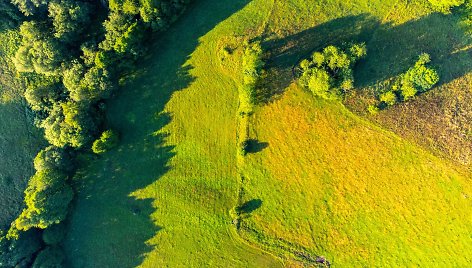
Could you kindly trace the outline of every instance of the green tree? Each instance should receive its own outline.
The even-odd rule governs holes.
[[[71,42],[81,37],[82,33],[86,27],[90,19],[90,9],[89,5],[83,2],[79,1],[63,0],[58,1],[54,1],[49,3],[48,8],[49,16],[52,20],[54,31],[54,36],[69,42]]]
[[[62,171],[68,173],[74,168],[70,153],[62,148],[60,148],[53,146],[49,146],[39,152],[34,159],[34,166],[36,171],[51,170],[55,170]]]
[[[20,33],[22,36],[22,42],[20,47],[15,56],[14,62],[18,71],[23,72],[34,72],[47,75],[57,75],[60,71],[61,64],[65,59],[65,54],[63,51],[63,46],[55,39],[48,36],[46,25],[32,21],[27,21],[22,24],[20,28]]]
[[[72,188],[66,183],[67,178],[62,172],[47,169],[39,171],[31,178],[25,191],[25,201],[26,207],[12,224],[11,229],[25,231],[35,228],[45,229],[54,224],[59,223],[64,220],[67,214],[70,201],[72,200],[73,194]]]
[[[39,233],[37,230],[32,230],[25,232],[21,233],[16,239],[7,239],[4,235],[2,231],[0,231],[0,267],[29,267],[32,263],[34,254],[40,249],[41,245],[41,241]]]

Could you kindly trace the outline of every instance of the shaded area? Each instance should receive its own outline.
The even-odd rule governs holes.
[[[270,39],[264,42],[263,46],[269,53],[269,60],[267,61],[268,77],[265,97],[266,101],[270,101],[283,92],[293,80],[293,69],[301,60],[310,56],[314,51],[319,50],[329,45],[339,45],[348,42],[364,42],[369,41],[375,30],[379,28],[380,24],[377,19],[367,14],[363,14],[355,16],[349,16],[332,20],[314,27],[280,39]]]
[[[69,223],[69,230],[65,245],[70,267],[134,267],[141,264],[147,253],[154,248],[146,242],[165,226],[161,226],[151,221],[150,216],[156,208],[152,206],[152,199],[137,200],[129,194],[153,183],[169,170],[168,162],[174,156],[173,147],[164,145],[167,135],[160,130],[171,121],[171,115],[162,112],[174,92],[188,87],[196,79],[189,74],[192,67],[185,64],[191,54],[199,44],[199,38],[215,27],[219,23],[246,5],[247,0],[216,4],[209,0],[200,0],[192,4],[179,20],[150,46],[152,53],[141,61],[138,71],[128,77],[126,82],[113,99],[108,102],[108,121],[109,127],[118,131],[121,137],[120,146],[98,158],[85,160],[81,172],[76,176],[75,181],[78,194]]]
[[[253,212],[262,206],[263,201],[260,199],[253,199],[246,202],[241,205],[236,209],[237,213],[242,214],[249,214]]]
[[[11,102],[0,104],[0,116],[2,119],[0,130],[0,223],[0,229],[7,229],[12,221],[18,216],[23,206],[24,191],[30,176],[34,175],[33,159],[38,151],[44,144],[39,131],[32,126],[33,122],[32,117],[28,113],[28,109],[18,99]]]
[[[250,139],[246,141],[245,152],[248,153],[255,153],[260,152],[269,146],[270,145],[266,142],[261,142],[256,139]]]

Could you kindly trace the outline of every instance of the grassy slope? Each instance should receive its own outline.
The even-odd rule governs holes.
[[[77,177],[78,197],[71,220],[69,233],[65,245],[72,267],[133,267],[139,265],[146,267],[200,267],[208,265],[219,266],[279,266],[278,260],[246,244],[239,239],[232,228],[229,210],[237,203],[238,181],[236,174],[235,135],[236,130],[237,86],[228,74],[232,68],[222,69],[218,58],[225,40],[235,40],[233,34],[241,34],[261,21],[268,12],[267,7],[257,10],[245,1],[201,1],[195,3],[187,12],[155,45],[158,49],[142,66],[135,82],[131,82],[122,89],[116,99],[109,103],[109,124],[121,133],[122,139],[119,148],[95,160]],[[229,67],[235,58],[228,58]]]
[[[11,62],[9,58],[16,45],[17,34],[13,31],[0,32],[0,118],[2,118],[0,126],[0,229],[8,227],[11,222],[19,213],[23,205],[23,192],[29,179],[33,172],[33,166],[32,161],[41,144],[40,132],[32,126],[32,116],[29,114],[24,102],[21,98],[21,87],[17,86],[16,82],[10,79],[13,75],[14,70]]]
[[[122,133],[122,142],[119,148],[93,161],[77,179],[79,193],[65,246],[71,262],[76,267],[188,266],[276,266],[273,258],[241,242],[234,234],[228,212],[237,201],[238,187],[235,153],[237,90],[238,68],[232,68],[237,54],[229,56],[222,70],[219,60],[224,43],[236,44],[241,40],[233,35],[258,33],[267,21],[265,45],[272,50],[271,72],[278,74],[273,89],[280,90],[289,85],[291,66],[312,50],[343,39],[371,40],[375,31],[385,30],[380,25],[391,21],[393,27],[428,13],[421,1],[376,1],[300,1],[269,1],[201,1],[196,2],[179,22],[155,44],[157,50],[142,66],[136,80],[123,88],[115,100],[109,103],[109,123]],[[354,116],[341,106],[317,100],[293,87],[277,102],[258,110],[252,124],[253,137],[268,143],[268,148],[247,157],[244,172],[248,177],[245,200],[260,199],[263,204],[245,220],[243,225],[267,236],[255,238],[252,232],[242,232],[246,237],[266,245],[280,245],[279,237],[291,242],[287,247],[314,254],[324,254],[338,266],[412,264],[420,261],[466,261],[466,256],[450,251],[469,252],[470,214],[465,209],[470,207],[470,183],[459,170],[413,145]],[[275,250],[281,256],[287,253]]]
[[[244,201],[258,200],[262,204],[244,219],[242,234],[252,241],[258,242],[281,255],[300,257],[300,251],[313,256],[324,255],[338,267],[361,266],[406,266],[411,265],[436,266],[467,266],[471,260],[465,252],[471,252],[470,173],[358,118],[340,105],[315,99],[295,86],[291,86],[281,99],[257,111],[252,124],[252,138],[263,144],[262,151],[247,156],[244,171],[246,179]],[[362,67],[358,83],[371,84],[385,77],[398,74],[407,62],[424,50],[443,56],[440,63],[444,70],[455,63],[449,55],[451,48],[463,46],[455,28],[450,37],[435,41],[434,36],[442,34],[455,18],[436,15],[428,16],[429,10],[422,2],[388,1],[359,1],[354,4],[349,1],[329,1],[319,5],[310,5],[303,1],[279,2],[270,24],[275,35],[267,44],[273,55],[270,65],[283,77],[292,75],[287,70],[306,54],[329,43],[355,39],[365,41],[374,55]],[[286,78],[282,84],[274,83],[277,88],[289,85],[290,78]],[[388,70],[382,74],[366,74],[372,70]],[[308,16],[321,13],[326,15]],[[410,20],[425,16],[416,21]]]
[[[244,227],[256,232],[246,232],[250,239],[265,243],[272,243],[271,248],[280,246],[281,242],[272,239],[281,239],[306,248],[309,253],[323,255],[338,267],[355,266],[394,266],[423,265],[427,267],[438,265],[466,266],[471,260],[469,255],[463,253],[472,251],[470,235],[472,222],[470,210],[472,203],[469,197],[472,193],[470,174],[465,174],[427,152],[353,115],[341,106],[316,99],[296,87],[291,87],[281,100],[259,110],[254,120],[253,137],[268,144],[267,148],[258,153],[249,155],[246,160],[245,174],[248,179],[245,188],[245,201],[260,199],[263,205],[244,221]],[[261,240],[256,238],[259,232],[269,236]],[[293,251],[299,250],[298,246],[293,246]]]

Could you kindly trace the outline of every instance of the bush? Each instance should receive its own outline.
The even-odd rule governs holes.
[[[258,92],[260,89],[262,81],[264,77],[264,67],[265,63],[262,58],[263,54],[263,50],[259,42],[255,41],[253,42],[247,42],[245,45],[243,57],[242,61],[243,75],[243,82],[239,89],[239,112],[242,114],[251,114],[253,107],[257,103],[259,99]]]
[[[384,103],[388,106],[392,106],[397,102],[397,98],[396,94],[392,91],[388,91],[380,95],[380,101]]]
[[[92,149],[93,153],[99,154],[104,153],[113,148],[118,144],[119,140],[119,138],[117,134],[111,130],[107,130],[101,134],[100,138],[93,142]]]

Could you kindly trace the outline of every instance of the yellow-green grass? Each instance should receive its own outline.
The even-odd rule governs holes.
[[[243,173],[246,179],[243,201],[262,200],[262,205],[243,220],[242,234],[252,241],[263,244],[282,255],[293,256],[279,249],[285,247],[290,252],[306,252],[313,255],[324,255],[337,267],[399,267],[412,266],[467,267],[472,260],[468,253],[472,251],[471,235],[472,227],[472,187],[470,174],[400,138],[368,122],[358,118],[341,105],[316,98],[296,86],[291,86],[279,101],[259,109],[253,119],[251,136],[261,142],[265,142],[269,146],[260,152],[247,155]]]
[[[28,110],[24,101],[21,97],[22,94],[21,87],[19,87],[14,75],[15,71],[10,58],[12,54],[17,46],[18,33],[12,30],[0,32],[0,144],[0,229],[7,229],[12,221],[16,218],[23,206],[23,192],[30,177],[33,173],[33,159],[36,153],[43,144],[40,133],[36,128],[32,126],[33,121],[32,116]]]
[[[179,21],[154,44],[156,48],[140,67],[135,80],[125,84],[114,99],[108,103],[108,126],[120,132],[121,140],[118,148],[90,161],[75,178],[78,193],[69,222],[69,231],[64,243],[70,267],[204,267],[208,266],[233,267],[277,267],[281,265],[278,259],[248,244],[236,235],[229,212],[237,203],[240,186],[236,166],[237,85],[232,78],[239,75],[232,69],[239,63],[239,55],[224,52],[224,48],[228,43],[235,48],[242,39],[237,37],[253,30],[268,12],[267,8],[257,10],[252,2],[232,1],[196,1]]]

